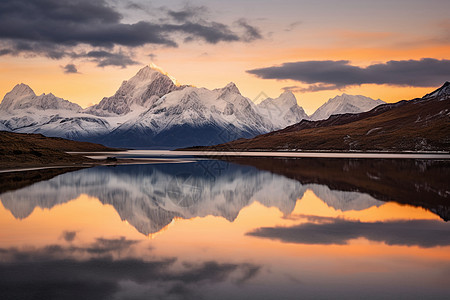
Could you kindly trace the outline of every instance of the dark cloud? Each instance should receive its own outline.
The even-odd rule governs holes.
[[[99,67],[112,66],[118,66],[124,68],[129,65],[134,65],[139,63],[132,59],[131,56],[120,51],[116,53],[101,50],[99,51],[91,51],[82,56],[84,56],[88,58],[92,58],[96,62]]]
[[[66,56],[83,56],[73,50],[75,46],[88,46],[100,51],[107,51],[111,53],[114,47],[123,47],[130,48],[142,46],[148,44],[175,47],[180,36],[186,40],[200,40],[213,44],[224,42],[242,41],[247,42],[261,37],[257,28],[253,27],[242,21],[240,26],[246,30],[242,35],[233,31],[228,25],[216,22],[210,22],[202,17],[207,10],[204,6],[198,7],[187,6],[181,10],[161,9],[161,13],[167,15],[158,21],[141,21],[130,24],[122,22],[122,14],[104,0],[37,0],[33,1],[23,0],[2,0],[0,4],[0,42],[3,47],[0,51],[0,55],[18,55],[22,54],[35,55],[43,55],[55,59],[60,59]],[[115,52],[110,56],[105,56],[97,62],[99,66],[118,66],[123,67],[136,63],[130,55]],[[133,2],[129,2],[127,7],[134,9],[141,9],[139,5]]]
[[[389,61],[385,63],[374,64],[366,67],[352,66],[349,61],[308,61],[285,63],[279,66],[249,70],[247,72],[263,79],[292,80],[311,85],[303,91],[313,91],[335,89],[340,89],[348,86],[366,84],[382,84],[421,87],[427,87],[438,86],[450,78],[450,60],[441,60],[430,58],[425,58],[418,60]]]
[[[190,22],[186,22],[182,24],[167,24],[163,25],[163,30],[169,32],[177,32],[186,34],[189,38],[194,39],[201,39],[211,44],[216,44],[222,41],[228,42],[239,41],[242,39],[238,34],[233,32],[227,25],[220,23],[214,22],[210,22],[206,24],[196,23]]]
[[[203,21],[204,17],[208,15],[209,11],[207,7],[203,6],[196,6],[186,5],[183,9],[179,10],[166,9],[168,15],[175,21],[179,22],[198,21]]]
[[[6,49],[0,49],[0,56],[11,54],[13,54],[14,51],[12,49],[8,49],[4,48]]]
[[[450,225],[440,221],[430,220],[419,220],[403,221],[381,222],[366,223],[357,221],[349,221],[340,219],[336,219],[320,223],[306,223],[291,227],[263,227],[247,234],[248,235],[279,240],[290,243],[313,244],[336,244],[340,245],[347,244],[349,240],[363,237],[369,240],[385,243],[389,245],[398,245],[426,247],[445,246],[450,245]]]
[[[261,39],[263,38],[261,33],[259,29],[251,25],[244,19],[241,19],[237,21],[238,26],[242,27],[245,31],[242,38],[243,38],[244,41],[249,42],[259,39]]]
[[[176,265],[177,258],[136,258],[123,254],[137,242],[123,238],[115,239],[98,238],[95,242],[87,246],[65,247],[58,245],[51,245],[40,248],[0,248],[0,299],[101,299],[124,298],[141,299],[164,298],[171,296],[186,298],[190,296],[194,299],[199,299],[195,295],[200,285],[233,281],[238,284],[243,283],[258,274],[260,267],[252,264],[224,263],[209,261],[194,263],[182,263],[181,267]]]
[[[64,231],[62,234],[62,238],[67,242],[71,242],[75,239],[77,232],[75,231]]]
[[[76,1],[62,0],[38,0],[34,1],[20,0],[5,0],[0,3],[0,38],[27,41],[51,42],[56,44],[73,46],[82,43],[94,46],[101,46],[112,47],[113,45],[138,46],[150,43],[174,46],[175,42],[167,38],[159,25],[148,22],[140,22],[133,24],[120,23],[122,16],[104,1],[100,0],[80,0]]]
[[[68,64],[62,67],[64,69],[64,73],[69,74],[74,73],[78,73],[78,71],[75,65],[73,64]]]

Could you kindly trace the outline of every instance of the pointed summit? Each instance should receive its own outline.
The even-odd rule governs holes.
[[[18,84],[8,93],[17,97],[18,96],[35,96],[35,94],[33,90],[27,85],[23,83],[19,83],[21,84]]]
[[[228,83],[224,88],[221,89],[224,91],[230,92],[232,93],[241,94],[239,90],[235,84],[234,82],[232,82]]]
[[[5,111],[12,110],[15,105],[23,99],[28,98],[34,97],[36,96],[33,90],[32,90],[28,85],[21,83],[15,86],[11,91],[7,93],[0,104],[0,110]]]
[[[292,91],[286,90],[288,91],[284,91],[276,100],[284,105],[288,106],[297,106],[297,100],[295,96]]]
[[[125,115],[133,111],[134,107],[140,108],[149,106],[154,101],[166,94],[179,89],[184,88],[176,85],[176,79],[168,75],[160,68],[153,64],[148,65],[150,66],[145,66],[137,72],[135,76],[124,82],[113,96],[103,98],[100,103],[86,109],[85,112],[100,116]]]

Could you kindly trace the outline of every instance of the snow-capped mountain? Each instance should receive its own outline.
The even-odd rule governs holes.
[[[221,89],[209,90],[204,88],[188,87],[167,94],[150,102],[150,107],[135,119],[131,119],[116,128],[112,133],[107,136],[103,142],[108,145],[113,144],[121,146],[141,147],[158,146],[170,146],[181,147],[191,145],[212,145],[244,137],[250,137],[273,130],[274,127],[270,121],[258,114],[256,107],[251,100],[242,96],[233,82]]]
[[[137,74],[128,81],[124,81],[115,94],[111,97],[106,97],[101,100],[99,104],[93,106],[86,109],[85,112],[100,116],[110,116],[125,115],[135,110],[141,110],[152,105],[152,103],[164,95],[176,90],[185,88],[182,86],[177,86],[171,78],[155,68],[147,66],[140,70]]]
[[[327,119],[329,116],[338,114],[353,113],[359,113],[368,111],[381,104],[385,104],[385,102],[379,99],[377,100],[364,96],[360,95],[349,95],[344,93],[340,96],[337,96],[329,100],[315,111],[311,116],[311,120],[315,121]]]
[[[156,67],[147,66],[140,70],[134,77],[124,82],[113,96],[101,99],[100,103],[82,110],[79,106],[51,94],[38,96],[26,85],[19,85],[6,95],[0,106],[0,130],[7,130],[24,133],[41,133],[48,136],[69,138],[76,140],[96,142],[111,146],[172,148],[199,145],[210,145],[244,137],[251,137],[277,129],[270,120],[259,114],[254,103],[240,94],[238,89],[232,82],[223,88],[214,90],[178,85],[175,80]]]
[[[52,110],[66,110],[74,112],[78,112],[82,110],[80,106],[67,100],[57,97],[52,94],[43,94],[38,97],[28,85],[22,83],[17,85],[8,93],[5,96],[0,104],[0,111],[7,112],[14,112],[18,110],[27,111],[27,110],[31,111],[35,110],[39,111]]]
[[[83,110],[80,106],[50,94],[36,95],[30,87],[24,84],[17,85],[11,92],[7,93],[0,105],[0,129],[23,133],[39,133],[52,137],[60,137],[83,141],[100,143],[110,146],[150,148],[169,148],[219,144],[242,138],[249,138],[289,126],[308,118],[303,109],[297,104],[297,100],[291,92],[285,92],[275,99],[269,98],[257,105],[241,94],[235,84],[231,83],[223,88],[212,90],[190,86],[181,86],[171,77],[153,65],[142,68],[135,76],[124,82],[113,96],[104,98],[97,104]],[[361,96],[344,95],[328,100],[311,118],[316,119],[326,118],[331,114],[365,111],[384,102]]]
[[[3,100],[0,104],[0,130],[5,130],[23,133],[41,133],[47,136],[61,137],[78,140],[82,140],[110,131],[108,122],[104,120],[91,115],[84,114],[80,106],[67,100],[57,97],[52,94],[44,94],[37,96],[31,88],[25,84],[18,84],[10,92],[6,94]]]
[[[298,123],[304,119],[308,119],[308,115],[304,112],[303,108],[298,105],[297,100],[294,94],[290,90],[283,93],[276,99],[271,98],[267,98],[257,105],[258,112],[270,120],[276,129],[282,129],[290,125]]]
[[[31,88],[25,84],[19,84],[14,87],[11,92],[7,93],[0,105],[0,130],[5,130],[23,133],[40,133],[47,136],[68,138],[78,140],[84,140],[110,131],[110,127],[107,121],[91,115],[84,114],[80,106],[67,100],[57,97],[52,94],[44,94],[37,96]]]

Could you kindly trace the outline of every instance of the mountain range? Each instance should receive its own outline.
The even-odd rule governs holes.
[[[304,151],[387,151],[393,152],[400,151],[439,151],[450,152],[450,82],[446,82],[442,87],[420,98],[389,104],[382,104],[366,112],[358,113],[351,113],[332,115],[328,119],[317,121],[305,120],[280,130],[258,136],[251,139],[240,139],[231,142],[209,147],[195,147],[190,149],[203,150],[230,151],[275,151],[279,150]]]
[[[304,111],[298,104],[293,92],[285,92],[275,99],[269,98],[256,105],[248,98],[243,96],[233,82],[222,88],[212,90],[177,84],[175,80],[154,66],[146,66],[130,79],[124,82],[113,96],[104,98],[97,104],[85,109],[76,104],[50,94],[36,95],[30,87],[24,84],[18,84],[6,95],[0,105],[0,130],[22,133],[39,133],[51,137],[61,137],[79,141],[88,141],[116,147],[147,148],[170,148],[220,144],[240,138],[249,138],[283,128],[311,118],[317,120],[338,113],[356,113],[366,111],[385,102],[361,96],[342,95],[329,100],[310,117]]]

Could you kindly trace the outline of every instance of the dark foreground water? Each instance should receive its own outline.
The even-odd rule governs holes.
[[[0,299],[306,299],[448,299],[450,292],[450,226],[448,222],[450,211],[449,162],[444,160],[341,159],[231,158],[226,161],[184,159],[170,163],[93,168],[69,172],[41,182],[38,175],[23,187],[18,185],[0,194]],[[17,172],[17,182],[24,175]]]

